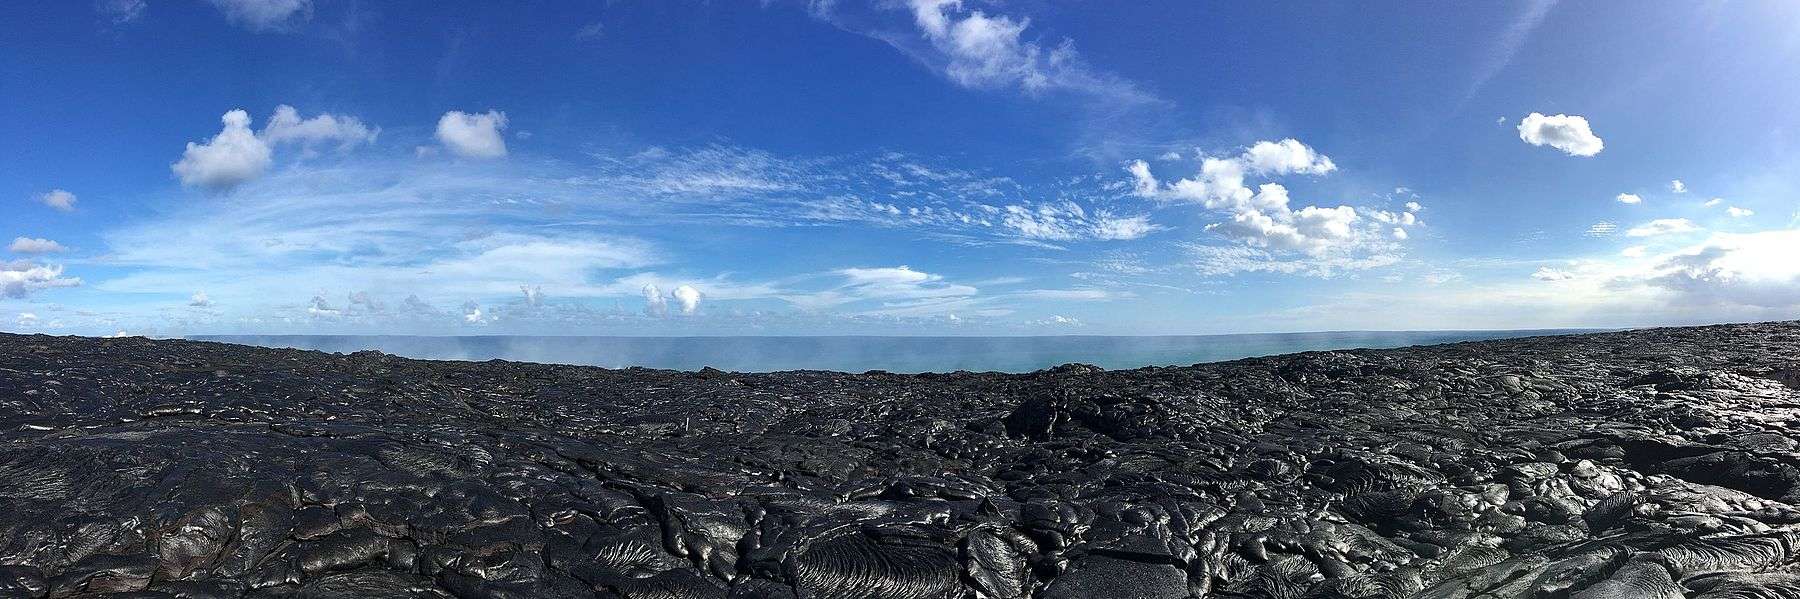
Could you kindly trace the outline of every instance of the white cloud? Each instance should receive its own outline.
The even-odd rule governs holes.
[[[258,176],[267,169],[272,160],[272,149],[251,131],[249,114],[242,110],[231,110],[221,117],[224,128],[206,143],[189,142],[182,158],[170,167],[185,185],[219,189],[228,189]]]
[[[307,314],[316,318],[336,318],[343,315],[343,311],[330,305],[323,295],[315,295],[308,303],[306,309]]]
[[[1733,206],[1726,208],[1727,215],[1736,218],[1741,218],[1751,216],[1755,213],[1752,210]]]
[[[1149,165],[1144,160],[1135,160],[1127,165],[1126,170],[1132,175],[1134,193],[1145,198],[1155,197],[1159,193],[1160,184],[1149,169]]]
[[[482,308],[477,303],[470,301],[463,304],[463,320],[466,324],[479,325],[487,325],[492,319],[490,315],[483,312]]]
[[[1025,239],[1053,241],[1096,240],[1128,240],[1140,238],[1160,228],[1149,221],[1148,215],[1119,216],[1105,210],[1090,214],[1077,203],[1061,202],[1039,204],[1035,206],[1009,205],[1000,210],[1000,225]]]
[[[17,237],[10,243],[9,250],[15,253],[26,254],[42,254],[67,251],[66,247],[56,241],[40,238]]]
[[[1788,229],[1745,234],[1719,234],[1698,245],[1665,257],[1645,279],[1647,284],[1673,292],[1681,302],[1791,309],[1800,306],[1800,262],[1793,259],[1800,254],[1800,230]]]
[[[859,316],[900,317],[911,316],[940,316],[951,313],[987,315],[1011,311],[1001,308],[983,308],[982,305],[998,299],[994,297],[977,297],[979,291],[973,286],[949,282],[939,275],[913,269],[905,265],[896,267],[863,267],[839,269],[830,273],[842,281],[834,287],[810,292],[779,292],[778,297],[803,310],[815,311],[847,304],[858,304],[865,306],[851,314]]]
[[[1463,280],[1464,276],[1461,272],[1443,269],[1435,269],[1420,277],[1422,281],[1428,285],[1434,286],[1438,286],[1457,281]]]
[[[291,28],[298,23],[310,20],[312,13],[312,0],[208,0],[216,7],[223,12],[228,21],[253,31],[283,31]]]
[[[1245,184],[1246,176],[1323,175],[1338,169],[1330,158],[1294,139],[1257,142],[1234,157],[1202,157],[1198,175],[1165,184],[1158,182],[1145,161],[1133,161],[1127,165],[1135,195],[1162,200],[1194,202],[1229,215],[1229,220],[1207,224],[1204,230],[1250,247],[1255,251],[1230,251],[1203,245],[1191,250],[1202,272],[1215,274],[1247,271],[1294,272],[1325,275],[1346,268],[1370,267],[1396,262],[1397,243],[1410,237],[1407,228],[1421,224],[1416,213],[1423,208],[1416,201],[1407,203],[1405,212],[1364,209],[1348,205],[1291,207],[1288,189],[1279,183],[1261,183],[1254,191]],[[1319,268],[1305,267],[1293,258],[1293,254],[1319,262]]]
[[[251,131],[251,119],[246,111],[240,109],[227,112],[221,118],[223,130],[204,143],[188,142],[182,158],[170,167],[184,185],[201,187],[217,191],[230,189],[260,176],[272,165],[275,146],[282,144],[297,144],[307,147],[316,142],[335,141],[340,149],[347,149],[361,143],[372,143],[380,130],[370,129],[355,118],[324,114],[304,120],[292,106],[280,105],[261,133]]]
[[[696,313],[702,298],[701,291],[689,285],[684,284],[675,288],[671,293],[672,297],[676,300],[680,313],[686,315],[691,315]]]
[[[1130,240],[1140,238],[1160,228],[1150,223],[1148,215],[1141,215],[1126,217],[1117,217],[1105,212],[1097,213],[1092,225],[1092,234],[1096,239],[1107,240]]]
[[[526,305],[532,307],[540,307],[543,305],[544,297],[541,286],[532,286],[520,285],[520,290],[523,294]]]
[[[910,299],[952,297],[973,295],[978,292],[973,286],[945,283],[942,276],[912,269],[903,265],[897,267],[847,268],[834,271],[846,279],[842,289],[850,290],[856,298],[871,299]]]
[[[965,10],[961,0],[908,0],[915,26],[930,48],[921,50],[913,40],[876,34],[940,71],[953,82],[966,87],[984,89],[1016,87],[1028,93],[1062,89],[1106,96],[1120,101],[1135,102],[1147,100],[1148,96],[1129,83],[1092,72],[1082,61],[1072,42],[1066,39],[1051,48],[1023,39],[1023,33],[1030,25],[1030,19],[1017,19],[1004,15],[990,15],[980,10]]]
[[[1020,291],[1006,294],[1010,297],[1063,302],[1073,301],[1100,302],[1131,298],[1136,296],[1130,292],[1121,292],[1095,288],[1074,288],[1072,289],[1033,289]]]
[[[1602,221],[1593,224],[1585,231],[1584,235],[1590,237],[1608,237],[1614,234],[1618,228],[1618,224],[1608,221]]]
[[[28,260],[16,260],[8,262],[0,262],[0,298],[22,298],[42,289],[76,287],[82,284],[81,278],[63,277],[63,267],[59,265],[41,265]]]
[[[1026,324],[1041,326],[1060,327],[1080,327],[1085,325],[1079,318],[1058,315],[1053,315],[1047,318],[1026,321]]]
[[[657,318],[667,316],[668,310],[667,301],[659,287],[654,284],[646,284],[640,289],[646,305],[644,309],[646,314]]]
[[[309,119],[303,119],[293,106],[279,105],[260,135],[261,139],[271,145],[287,142],[296,142],[307,144],[318,142],[337,142],[340,148],[345,149],[363,143],[374,143],[379,133],[379,128],[371,129],[356,118],[329,114],[321,114]]]
[[[62,189],[54,189],[49,192],[36,196],[37,201],[56,210],[64,212],[72,212],[77,202],[77,195]]]
[[[1626,235],[1632,237],[1647,237],[1691,232],[1701,230],[1698,226],[1686,219],[1674,218],[1676,219],[1657,219],[1626,231]]]
[[[1359,253],[1337,252],[1316,256],[1279,254],[1261,248],[1238,245],[1209,245],[1189,243],[1183,245],[1188,255],[1191,267],[1199,274],[1209,276],[1235,275],[1241,273],[1258,273],[1293,274],[1329,278],[1351,271],[1389,266],[1399,262],[1399,256],[1393,253],[1376,251]]]
[[[204,291],[196,291],[191,296],[188,305],[192,307],[209,307],[213,305],[212,301]]]
[[[134,22],[141,18],[147,7],[145,0],[99,0],[96,4],[96,10],[106,17],[115,25],[122,25]]]
[[[1160,155],[1159,155],[1158,159],[1162,161],[1177,161],[1182,159],[1182,154],[1178,151],[1170,151]]]
[[[1336,170],[1336,166],[1329,158],[1318,153],[1313,149],[1290,137],[1279,142],[1259,141],[1246,151],[1242,159],[1251,172],[1268,175],[1307,174],[1316,175],[1325,174]]]
[[[1684,182],[1679,179],[1675,179],[1670,181],[1668,186],[1671,192],[1679,194],[1688,192],[1688,190]]]
[[[505,112],[491,110],[485,113],[472,114],[459,111],[448,111],[441,117],[436,130],[436,137],[444,146],[457,155],[473,158],[499,158],[507,155],[507,149],[501,131],[507,127],[508,121]]]
[[[1635,194],[1625,193],[1620,193],[1614,198],[1617,202],[1625,204],[1638,204],[1643,201],[1641,197]]]
[[[16,321],[17,324],[22,327],[35,326],[39,319],[36,313],[22,312],[17,314]]]
[[[1604,141],[1593,132],[1586,118],[1581,116],[1560,114],[1549,116],[1534,112],[1521,119],[1518,129],[1520,139],[1534,146],[1550,146],[1572,156],[1592,157],[1604,149]]]
[[[1564,270],[1547,267],[1541,267],[1530,276],[1535,279],[1542,281],[1563,281],[1575,279],[1576,275],[1568,271]]]
[[[1647,246],[1640,245],[1636,246],[1630,246],[1623,249],[1620,253],[1623,256],[1631,258],[1636,258],[1643,257],[1647,251]]]
[[[1483,60],[1478,66],[1470,85],[1463,95],[1462,103],[1472,99],[1492,78],[1507,67],[1535,29],[1539,27],[1558,0],[1533,0],[1525,5],[1524,9],[1493,42]],[[1496,124],[1504,124],[1507,117],[1501,116],[1496,119]]]
[[[1703,203],[1703,206],[1708,207],[1712,207],[1718,205],[1724,201],[1723,198],[1715,197]]]
[[[1235,157],[1202,157],[1200,173],[1195,177],[1177,180],[1166,185],[1159,183],[1150,171],[1147,162],[1138,160],[1128,164],[1127,171],[1132,175],[1134,193],[1145,198],[1193,202],[1215,209],[1230,209],[1250,204],[1257,194],[1245,185],[1245,174],[1276,176],[1299,174],[1320,175],[1335,171],[1336,167],[1332,160],[1295,139],[1285,139],[1278,142],[1260,141]],[[1285,189],[1280,199],[1285,203]]]

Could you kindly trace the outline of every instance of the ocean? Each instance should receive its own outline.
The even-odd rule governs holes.
[[[1387,348],[1477,340],[1586,332],[1582,330],[1553,330],[1441,331],[1365,331],[1175,336],[1029,336],[1007,337],[811,336],[634,337],[578,336],[437,336],[235,335],[192,336],[188,339],[337,352],[373,350],[411,358],[479,361],[493,359],[620,368],[635,366],[693,371],[707,366],[730,371],[827,370],[853,372],[880,370],[899,373],[967,371],[1027,372],[1077,361],[1110,369],[1192,364],[1307,351],[1359,348]]]

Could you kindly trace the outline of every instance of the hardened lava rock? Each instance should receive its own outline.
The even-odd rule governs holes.
[[[0,335],[0,597],[543,597],[797,599],[1122,598],[1800,598],[1800,322],[1514,339],[1394,350],[1309,353],[1186,367],[1109,371],[1075,364],[1029,374],[731,373],[406,360],[375,353],[340,355],[194,342]]]

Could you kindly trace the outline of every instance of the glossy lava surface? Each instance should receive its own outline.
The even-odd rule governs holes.
[[[408,360],[372,353],[341,355],[196,342],[0,335],[0,596],[265,597],[1043,598],[1312,597],[1800,597],[1800,323],[1772,323],[1531,338],[1399,349],[1310,353],[1186,367],[1109,371],[1074,365],[1029,374],[731,373]]]

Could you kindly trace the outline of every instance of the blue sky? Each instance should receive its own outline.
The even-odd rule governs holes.
[[[336,333],[481,334],[1162,334],[1349,329],[1607,327],[1800,317],[1800,24],[1800,6],[1787,2],[1493,3],[1444,11],[1434,4],[875,0],[455,4],[318,0],[103,0],[3,5],[0,44],[0,242],[0,330],[67,334]]]

